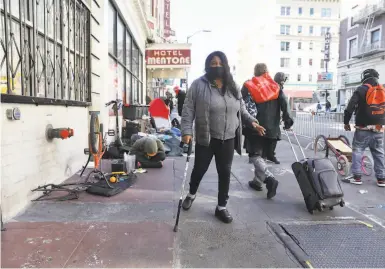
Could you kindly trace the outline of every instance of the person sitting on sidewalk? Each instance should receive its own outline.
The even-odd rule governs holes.
[[[136,155],[136,163],[140,162],[141,168],[161,168],[166,157],[165,150],[162,142],[158,139],[150,137],[144,137],[135,141],[131,149],[130,155]]]
[[[261,125],[267,130],[263,137],[255,131],[247,127],[243,128],[243,133],[245,137],[245,145],[246,151],[249,155],[249,162],[254,165],[254,179],[248,183],[250,187],[258,191],[262,191],[262,182],[266,185],[267,191],[267,198],[270,199],[276,195],[276,190],[278,186],[278,182],[272,173],[268,170],[265,162],[262,157],[265,144],[270,144],[280,138],[280,126],[281,110],[283,113],[283,119],[285,123],[289,128],[293,125],[293,121],[290,116],[287,102],[280,85],[269,76],[267,67],[265,63],[260,63],[255,66],[254,71],[255,77],[245,82],[241,91],[244,100],[247,108],[256,107],[256,114],[254,115]]]
[[[352,169],[353,177],[347,178],[343,181],[359,185],[362,184],[361,178],[362,174],[361,164],[362,156],[366,148],[369,147],[374,160],[374,169],[378,187],[385,187],[385,172],[384,149],[385,102],[385,90],[383,86],[378,83],[379,75],[377,71],[373,69],[367,69],[362,73],[361,78],[362,85],[358,87],[351,98],[347,107],[344,112],[344,129],[349,132],[351,128],[349,123],[353,112],[356,112],[355,127],[356,128],[353,140]]]

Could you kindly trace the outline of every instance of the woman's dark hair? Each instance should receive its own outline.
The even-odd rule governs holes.
[[[236,99],[240,99],[240,95],[237,88],[232,75],[230,71],[230,66],[229,68],[228,60],[226,56],[223,52],[219,51],[215,51],[208,55],[206,59],[205,64],[205,70],[206,74],[208,73],[210,66],[211,61],[216,55],[219,59],[220,58],[223,68],[224,66],[223,86],[223,90],[222,94],[224,95],[226,91],[229,91]]]

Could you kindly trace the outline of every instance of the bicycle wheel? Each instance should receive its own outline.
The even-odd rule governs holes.
[[[337,170],[338,172],[341,176],[345,176],[349,174],[350,168],[349,166],[349,162],[346,156],[344,155],[340,155],[337,159]]]
[[[342,135],[341,134],[338,138],[347,145],[350,146],[350,142],[348,138],[346,136]]]
[[[373,170],[373,160],[368,156],[364,155],[362,158],[361,163],[361,169],[366,176],[370,176],[372,174]]]
[[[100,130],[100,126],[99,122],[98,115],[94,113],[91,114],[90,123],[90,128],[89,139],[90,149],[92,154],[96,154],[99,153],[99,148]]]
[[[314,143],[313,148],[314,146],[314,153],[317,154],[317,152],[323,151],[326,150],[327,144],[327,140],[325,136],[323,135],[318,135],[315,140]]]

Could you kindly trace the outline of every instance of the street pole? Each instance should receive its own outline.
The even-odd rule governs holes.
[[[186,68],[186,93],[188,89],[188,68]],[[189,44],[189,38],[192,36],[188,36],[187,39],[187,44]],[[190,60],[191,62],[191,59]]]
[[[325,62],[325,66],[326,76],[328,73],[328,61]],[[328,90],[326,86],[325,101],[325,106],[326,106],[327,100]],[[326,107],[324,108],[326,109]]]
[[[325,44],[324,53],[325,67],[326,75],[328,78],[328,64],[330,60],[330,49],[331,35],[329,31],[330,30],[328,30],[325,35]],[[324,87],[326,88],[325,93],[325,107],[328,100],[328,87]]]

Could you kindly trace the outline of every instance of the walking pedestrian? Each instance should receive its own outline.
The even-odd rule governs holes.
[[[327,100],[325,105],[326,111],[326,112],[330,112],[331,110],[331,104],[329,100]]]
[[[264,145],[269,144],[268,153],[272,155],[273,148],[276,144],[276,141],[280,139],[280,128],[281,110],[285,124],[285,128],[289,129],[293,124],[293,120],[291,119],[286,98],[282,90],[285,77],[284,73],[278,73],[275,77],[281,84],[276,83],[269,75],[267,67],[265,63],[260,63],[255,66],[253,78],[245,82],[241,90],[243,98],[247,103],[251,103],[250,105],[246,104],[246,107],[250,107],[255,104],[257,112],[256,118],[259,122],[266,130],[265,136],[261,136],[253,130],[249,128],[244,128],[243,133],[245,136],[245,146],[246,150],[249,155],[249,162],[254,165],[254,179],[248,183],[250,187],[258,191],[262,191],[263,182],[266,185],[267,191],[267,198],[270,199],[274,197],[278,186],[278,182],[273,175],[268,169],[263,158]],[[273,155],[268,157],[272,159]]]
[[[215,216],[223,222],[228,223],[232,222],[233,218],[226,208],[227,202],[229,198],[228,194],[229,190],[231,169],[234,152],[234,148],[241,155],[241,144],[242,122],[251,128],[255,129],[263,136],[265,129],[257,123],[259,122],[247,112],[238,87],[236,85],[231,74],[227,58],[223,52],[215,51],[208,56],[205,62],[205,70],[206,74],[193,82],[187,93],[183,109],[181,122],[182,132],[182,138],[184,143],[189,143],[192,138],[193,132],[193,123],[195,120],[195,126],[196,140],[194,166],[191,176],[189,193],[183,202],[182,206],[184,210],[190,209],[195,198],[200,182],[208,169],[214,155],[218,176],[218,204],[215,211]]]
[[[361,179],[362,175],[361,162],[363,154],[368,146],[373,156],[375,175],[377,179],[377,185],[380,187],[385,187],[385,172],[384,149],[384,136],[385,114],[384,103],[385,105],[385,87],[378,83],[379,73],[373,69],[367,69],[362,73],[361,78],[362,85],[358,87],[351,98],[347,107],[344,112],[344,122],[346,132],[351,130],[349,122],[354,111],[356,115],[355,122],[355,131],[353,141],[352,168],[353,177],[343,180],[354,184],[361,185],[362,181]]]
[[[267,138],[264,144],[263,154],[263,158],[268,160],[276,164],[280,164],[279,160],[277,159],[275,154],[277,143],[280,139],[281,135],[280,128],[280,117],[275,117],[273,121],[268,121],[275,129],[274,133],[277,133]],[[287,100],[283,92],[284,87],[284,83],[285,83],[287,79],[286,75],[282,72],[277,72],[274,77],[274,81],[279,84],[280,90],[280,94],[282,98],[278,99],[278,105],[277,107],[279,111],[279,115],[281,110],[284,113],[289,113],[289,108]],[[297,108],[300,109],[300,103]]]
[[[182,112],[184,103],[186,96],[186,92],[181,89],[180,88],[179,86],[175,86],[174,89],[175,94],[176,94],[178,106],[178,112],[179,116],[182,116]]]

